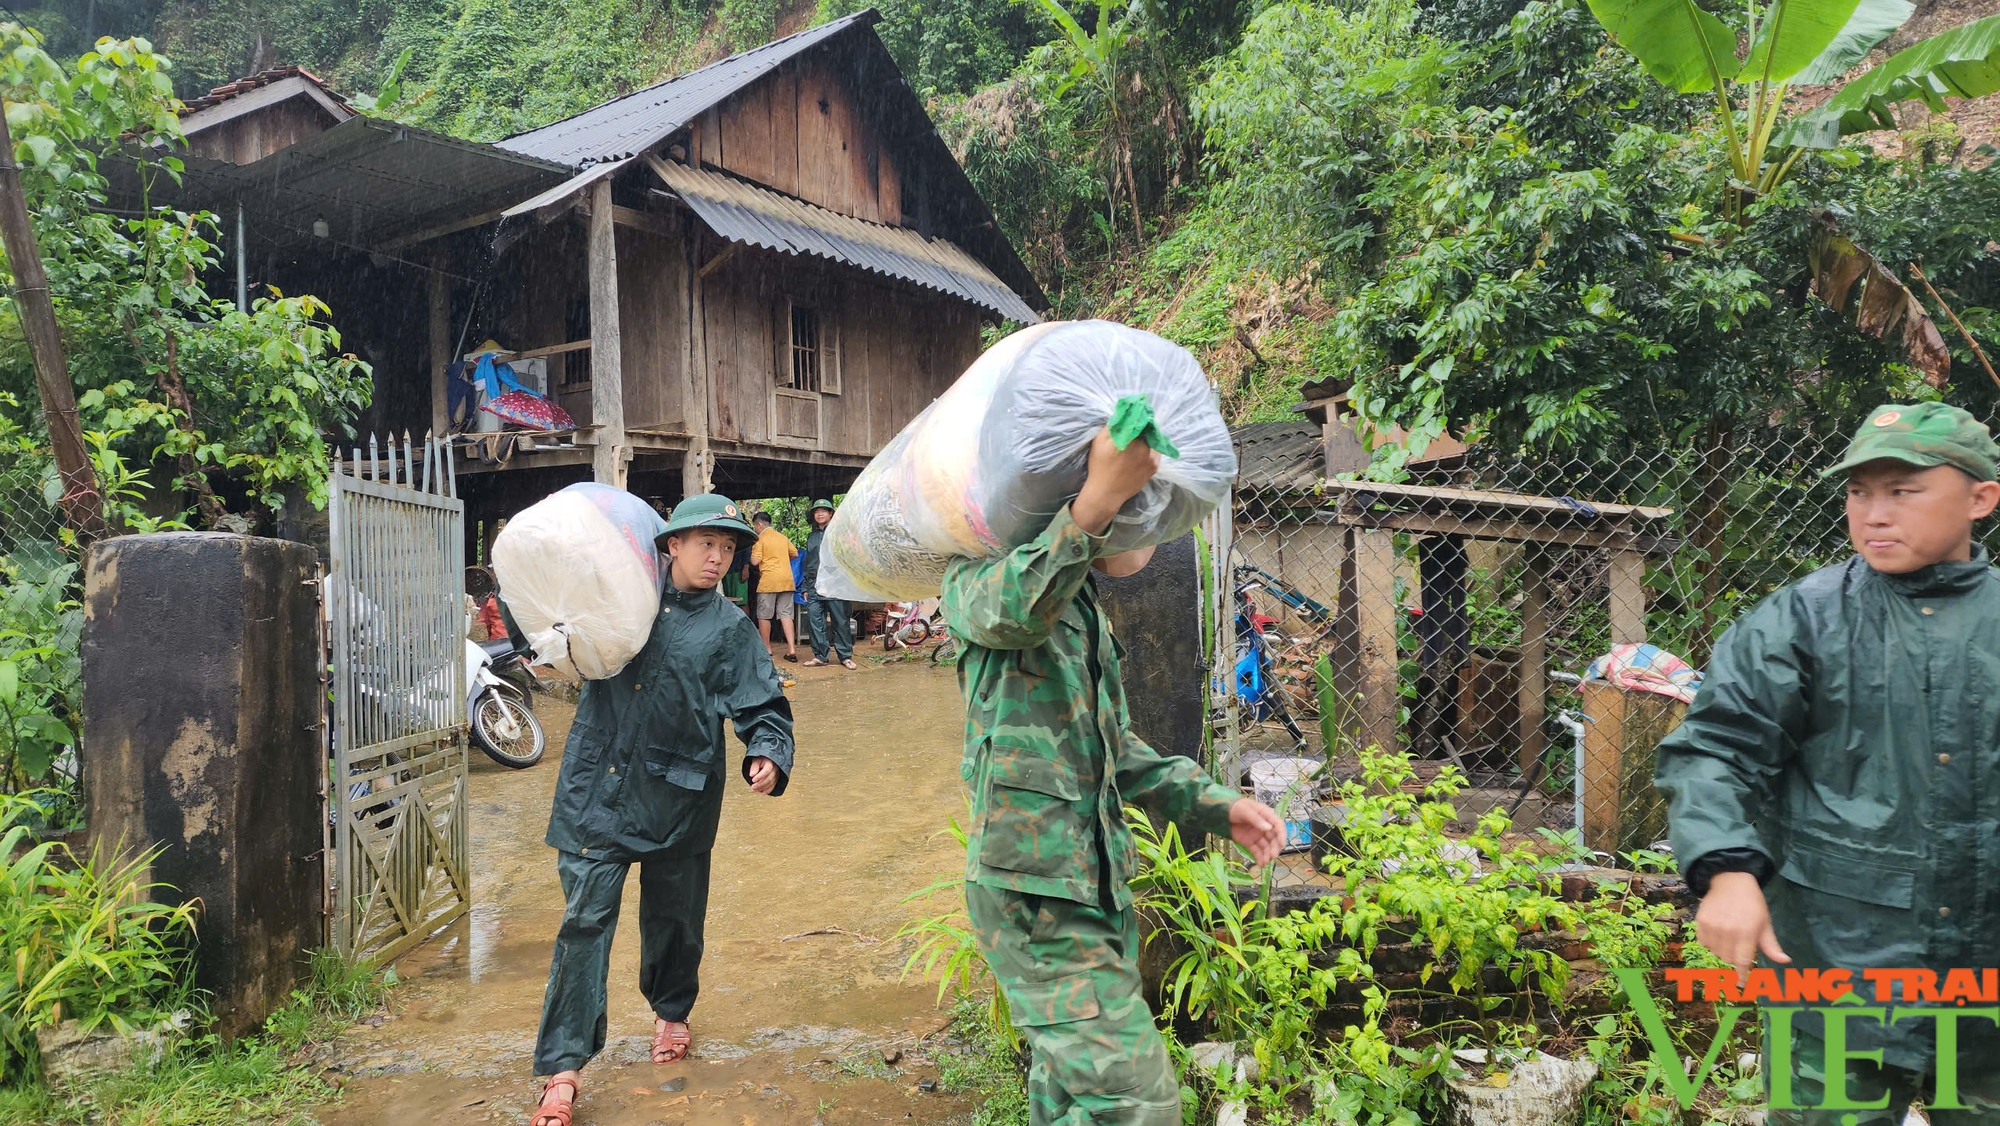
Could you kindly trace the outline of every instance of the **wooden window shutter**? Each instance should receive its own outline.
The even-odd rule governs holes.
[[[842,392],[842,334],[838,320],[830,316],[822,316],[820,323],[820,368],[821,388],[822,393],[838,395]]]
[[[773,356],[773,387],[788,388],[792,386],[791,300],[781,295],[773,304],[774,351]]]

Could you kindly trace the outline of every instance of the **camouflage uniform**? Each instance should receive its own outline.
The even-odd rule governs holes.
[[[1983,967],[2000,947],[2000,847],[2000,578],[1983,547],[1970,560],[1940,562],[1906,574],[1880,574],[1858,556],[1819,570],[1765,598],[1723,634],[1685,720],[1659,747],[1656,782],[1668,801],[1673,850],[1697,895],[1722,871],[1751,872],[1764,884],[1776,938],[1797,968],[1877,969]],[[1883,458],[1925,467],[1953,465],[1981,480],[1995,479],[1994,447],[1983,426],[1955,408],[1925,404],[1878,408],[1832,474]],[[1921,1002],[1896,1004],[1892,1023],[1849,1022],[1850,1047],[1883,1052],[1880,1062],[1849,1063],[1849,1095],[1891,1093],[1897,1101],[1865,1123],[1898,1121],[1912,1091],[1935,1074],[1934,1021],[1918,1017]],[[1959,1022],[1959,1080],[1967,1105],[2000,1106],[2000,1029],[1969,1018]],[[1820,1099],[1824,1042],[1819,1015],[1806,1011],[1795,1019],[1794,1094],[1809,1109]],[[1847,1110],[1773,1111],[1773,1122],[1846,1123]],[[2000,1123],[2000,1112],[1938,1111],[1953,1121]]]
[[[946,575],[942,605],[953,635],[963,646],[958,672],[968,711],[963,773],[974,795],[966,872],[968,912],[982,950],[1032,1049],[1031,1120],[1036,1126],[1059,1123],[1179,1124],[1179,1084],[1142,993],[1136,962],[1140,940],[1129,883],[1137,857],[1122,807],[1135,803],[1157,817],[1228,835],[1228,810],[1240,795],[1212,781],[1190,759],[1162,756],[1131,733],[1120,673],[1121,651],[1087,581],[1102,540],[1083,531],[1064,508],[1040,538],[1000,558],[956,562]]]

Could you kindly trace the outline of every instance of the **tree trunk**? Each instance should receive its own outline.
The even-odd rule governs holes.
[[[177,339],[169,329],[166,336],[167,364],[157,375],[157,382],[169,403],[179,415],[178,426],[186,435],[196,434],[193,418],[193,404],[178,369],[177,354]],[[213,530],[226,514],[226,509],[217,496],[194,454],[190,452],[179,455],[179,466],[184,484],[195,492],[204,525]]]
[[[74,393],[44,269],[31,223],[4,111],[0,103],[0,237],[15,280],[14,297],[36,373],[37,387],[63,492],[59,503],[65,523],[82,547],[106,535],[101,492],[84,444]]]

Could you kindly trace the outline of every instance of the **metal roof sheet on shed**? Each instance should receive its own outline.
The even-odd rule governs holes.
[[[703,68],[613,100],[563,120],[495,142],[498,147],[529,156],[574,166],[628,158],[662,141],[704,111],[794,57],[853,27],[874,25],[881,17],[869,9],[731,56]]]
[[[944,239],[926,239],[915,231],[857,219],[723,175],[668,162],[653,165],[675,193],[720,237],[789,254],[810,253],[962,298],[1024,325],[1042,320],[1016,292],[967,251]]]
[[[562,166],[393,122],[357,116],[246,166],[189,156],[181,183],[154,186],[151,202],[214,208],[219,200],[240,200],[252,238],[264,245],[296,251],[322,244],[314,232],[315,222],[325,222],[328,240],[370,251],[413,233],[490,212],[494,217],[509,203],[563,181],[568,173]],[[114,188],[136,198],[129,164],[111,167]]]

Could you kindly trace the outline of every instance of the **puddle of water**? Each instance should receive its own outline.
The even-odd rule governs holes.
[[[732,776],[714,856],[701,1000],[693,1015],[695,1058],[666,1068],[650,1064],[651,1015],[637,989],[637,922],[621,927],[612,951],[608,1049],[586,1071],[577,1124],[823,1124],[949,1121],[968,1111],[958,1099],[918,1091],[918,1081],[937,1074],[923,1047],[944,1023],[931,983],[899,980],[911,944],[893,936],[912,917],[945,907],[903,903],[904,896],[959,868],[963,857],[942,829],[965,808],[958,768],[964,715],[952,674],[921,663],[801,671],[793,695],[799,744],[792,784],[782,799],[758,798]],[[326,1124],[523,1122],[535,1096],[531,1059],[551,945],[563,906],[551,850],[541,843],[558,766],[554,751],[541,765],[519,773],[476,761],[471,781],[473,912],[401,962],[394,1020],[349,1032],[339,1049],[352,1078],[343,1103],[318,1112]],[[572,708],[545,698],[537,705],[553,748],[561,748]],[[687,1080],[682,1091],[659,1090],[676,1077]]]

